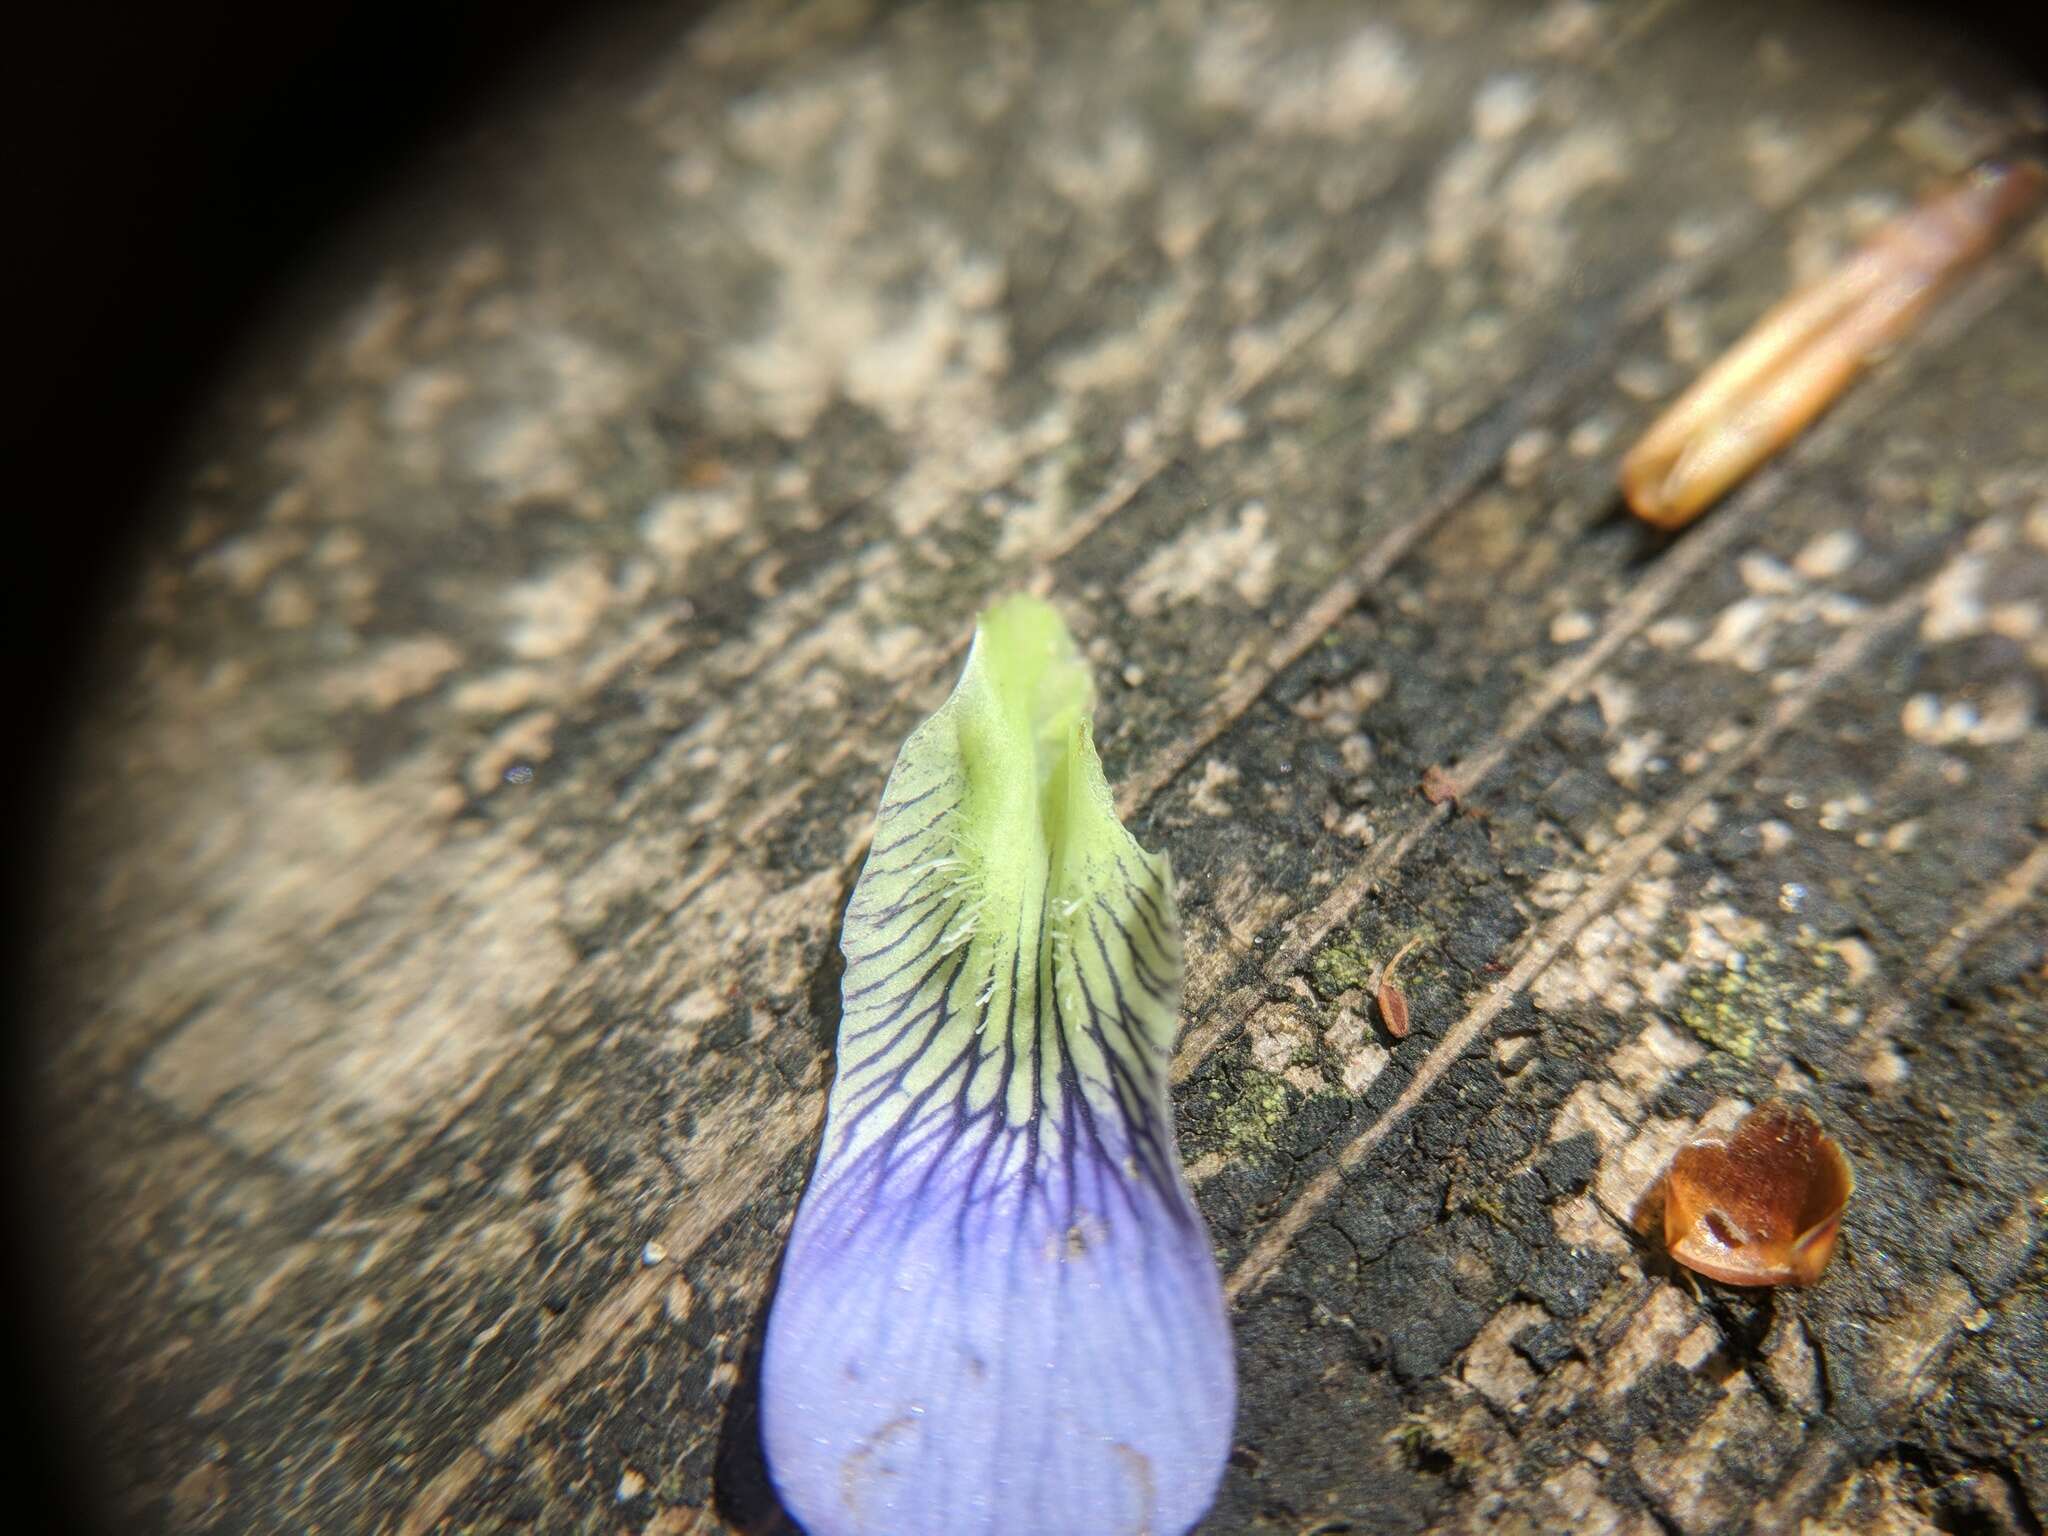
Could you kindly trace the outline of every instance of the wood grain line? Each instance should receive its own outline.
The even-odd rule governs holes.
[[[1341,1149],[1332,1165],[1322,1170],[1270,1226],[1231,1275],[1225,1288],[1233,1301],[1255,1292],[1269,1279],[1293,1241],[1336,1192],[1344,1179],[1402,1122],[1445,1072],[1586,927],[1619,899],[1652,856],[1739,771],[1755,763],[1831,685],[1859,665],[1875,644],[1919,616],[1934,582],[1929,579],[1844,631],[1811,667],[1798,686],[1781,696],[1765,720],[1676,794],[1645,830],[1618,846],[1598,880],[1558,916],[1536,932],[1507,976],[1488,990],[1428,1052],[1393,1105]]]
[[[1839,1476],[1845,1464],[1858,1456],[1855,1448],[1837,1425],[1824,1422],[1807,1442],[1797,1464],[1770,1497],[1760,1502],[1747,1528],[1761,1536],[1779,1536],[1809,1528],[1801,1516]],[[1939,1379],[1927,1367],[1947,1354],[1966,1317],[1979,1305],[1976,1296],[1958,1279],[1954,1285],[1939,1289],[1913,1327],[1931,1340],[1921,1369],[1904,1379],[1888,1380],[1876,1375],[1872,1397],[1892,1412],[1922,1400]]]
[[[1781,493],[1791,468],[1826,457],[1908,377],[1912,362],[1955,341],[1990,310],[2021,278],[2025,261],[2009,259],[1994,264],[1968,284],[1919,336],[1884,361],[1856,394],[1795,446],[1787,464],[1767,469],[1736,494],[1703,528],[1687,533],[1613,609],[1594,644],[1553,666],[1513,709],[1501,731],[1446,770],[1453,800],[1472,796],[1515,746],[1561,703],[1590,686],[1618,648],[1647,625],[1685,583],[1729,547]],[[1451,814],[1449,802],[1433,805],[1413,817],[1396,838],[1380,844],[1337,883],[1311,913],[1290,923],[1290,935],[1265,970],[1267,986],[1283,983],[1303,965],[1332,930],[1350,918],[1378,882],[1401,865],[1416,846]],[[1170,1066],[1170,1081],[1178,1083],[1249,1018],[1267,988],[1242,987],[1184,1036]],[[1193,1000],[1189,1012],[1202,1012],[1207,1000]]]
[[[1768,227],[1771,220],[1872,136],[1868,124],[1853,124],[1783,199],[1731,224],[1710,248],[1652,277],[1624,301],[1614,343],[1593,347],[1555,369],[1512,405],[1497,401],[1490,414],[1498,423],[1459,462],[1423,511],[1388,533],[1316,599],[1256,668],[1206,711],[1194,731],[1160,751],[1118,794],[1120,816],[1149,802],[1256,702],[1279,674],[1307,651],[1437,523],[1461,506],[1496,468],[1516,435],[1555,409],[1612,359],[1620,340],[1676,297],[1704,279]],[[642,1317],[657,1288],[645,1271],[635,1275],[597,1305],[570,1346],[551,1360],[539,1380],[492,1420],[482,1444],[507,1443],[539,1415],[571,1378],[615,1343]],[[745,1162],[761,1164],[759,1176],[726,1202],[700,1196],[688,1217],[662,1239],[671,1253],[687,1259],[771,1171],[812,1127],[806,1116],[764,1116],[746,1145]],[[426,1533],[489,1464],[476,1447],[469,1447],[424,1486],[398,1529],[407,1536]],[[1129,491],[1106,498],[1080,521],[1087,526],[1060,552],[1068,553],[1129,502],[1173,460],[1162,455]],[[1452,1042],[1447,1034],[1388,1115],[1366,1134],[1375,1142],[1449,1064],[1455,1052],[1424,1081],[1430,1062]],[[1436,823],[1425,817],[1399,843],[1401,857]],[[1475,1037],[1513,995],[1505,992],[1491,1015],[1467,1032]],[[856,871],[867,850],[864,838],[846,861]],[[944,653],[950,661],[964,652],[964,642]],[[1802,692],[1786,696],[1775,718]],[[1233,1297],[1244,1288],[1232,1277]],[[1351,1161],[1371,1150],[1360,1146]]]
[[[1452,469],[1418,513],[1386,532],[1363,556],[1318,595],[1261,660],[1212,701],[1185,735],[1163,748],[1118,787],[1118,813],[1126,819],[1144,808],[1261,699],[1277,677],[1304,656],[1428,534],[1495,474],[1511,442],[1585,389],[1619,354],[1626,340],[1675,298],[1692,289],[1754,239],[1779,209],[1793,204],[1873,134],[1869,125],[1857,122],[1842,132],[1779,203],[1766,205],[1727,230],[1707,249],[1648,278],[1620,303],[1618,324],[1604,332],[1604,340],[1567,356],[1512,402],[1496,400],[1483,423],[1473,428]]]
[[[1127,820],[1138,814],[1255,705],[1286,667],[1299,660],[1439,522],[1458,509],[1494,473],[1515,437],[1554,410],[1614,359],[1625,337],[1746,248],[1782,208],[1789,207],[1874,135],[1866,122],[1847,124],[1777,203],[1765,203],[1727,226],[1710,246],[1648,279],[1623,301],[1614,341],[1590,350],[1555,370],[1512,403],[1498,399],[1487,413],[1499,419],[1475,449],[1465,452],[1421,513],[1387,532],[1361,559],[1324,590],[1260,663],[1211,702],[1190,732],[1156,752],[1148,763],[1124,778],[1116,791],[1118,814]],[[1073,551],[1176,461],[1179,456],[1156,451],[1138,471],[1098,498],[1094,506],[1034,557],[1033,590],[1049,587],[1050,565]],[[1342,315],[1342,305],[1328,304],[1298,311],[1283,345],[1272,349],[1264,366],[1241,372],[1221,396],[1226,403],[1238,402],[1276,372],[1281,361]],[[932,673],[891,700],[898,706],[963,659],[972,636],[957,639],[944,648]],[[1475,784],[1553,703],[1520,712],[1531,717],[1472,775]],[[869,844],[863,837],[848,852],[844,875],[856,876]],[[1696,536],[1718,543],[1733,536],[1731,513],[1714,525],[1727,531]],[[799,799],[809,782],[790,790],[784,799]],[[1747,503],[1752,509],[1765,498],[1752,494]],[[1628,637],[1616,636],[1608,652]]]
[[[1973,906],[1952,921],[1941,939],[1924,956],[1905,985],[1896,989],[1890,999],[1871,1016],[1852,1048],[1867,1059],[1884,1049],[1889,1039],[1921,1005],[1945,985],[1968,952],[2021,909],[2048,880],[2048,841],[2038,841],[2031,851],[1986,888]],[[2036,815],[2048,815],[2048,807]]]
[[[1236,369],[1214,402],[1227,407],[1237,404],[1277,372],[1282,364],[1329,326],[1343,311],[1344,306],[1324,299],[1303,304],[1281,322],[1279,344],[1263,354],[1258,364]],[[1177,453],[1155,448],[1138,467],[1097,498],[1090,509],[1061,530],[1037,560],[1046,569],[1083,543],[1183,456]]]
[[[685,1262],[771,1177],[780,1163],[813,1136],[822,1117],[822,1100],[805,1116],[761,1115],[759,1102],[730,1107],[720,1119],[746,1131],[732,1142],[731,1158],[706,1185],[681,1202],[678,1213],[662,1230],[657,1241],[676,1257],[665,1264],[639,1267],[595,1304],[569,1341],[551,1354],[528,1386],[488,1421],[475,1440],[421,1487],[397,1525],[398,1536],[426,1536],[494,1459],[507,1455],[567,1385],[641,1328],[659,1307],[663,1292]]]
[[[1686,584],[1727,553],[1780,486],[1774,481],[1755,485],[1756,494],[1729,517],[1672,547],[1618,604],[1592,644],[1554,665],[1517,703],[1501,730],[1448,770],[1453,799],[1427,807],[1387,847],[1357,864],[1298,925],[1273,960],[1272,973],[1283,977],[1303,964],[1333,928],[1347,921],[1376,882],[1401,863],[1427,833],[1449,817],[1453,800],[1467,800],[1523,739],[1562,703],[1587,688],[1620,648],[1661,612]]]

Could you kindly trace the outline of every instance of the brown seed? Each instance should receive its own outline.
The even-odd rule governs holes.
[[[1811,1285],[1820,1275],[1834,1251],[1843,1212],[1855,1182],[1846,1156],[1808,1106],[1774,1099],[1751,1111],[1728,1135],[1704,1134],[1679,1152],[1652,1199],[1661,1198],[1662,1238],[1673,1259],[1708,1278],[1735,1286]]]
[[[1396,1039],[1407,1037],[1410,1029],[1406,995],[1393,979],[1393,973],[1400,962],[1421,940],[1421,934],[1408,940],[1381,969],[1375,983],[1375,1001],[1383,1024],[1389,1034]]]
[[[1774,306],[1661,415],[1623,460],[1620,484],[1635,514],[1663,530],[1681,528],[1798,434],[1836,398],[1874,354],[1909,331],[1947,281],[1990,249],[2003,225],[2032,205],[2048,185],[2048,170],[2029,161],[1985,163],[1884,225],[1841,266]]]
[[[1404,992],[1392,982],[1385,982],[1379,988],[1376,999],[1382,1021],[1388,1033],[1395,1038],[1405,1038],[1410,1031],[1408,1010]]]

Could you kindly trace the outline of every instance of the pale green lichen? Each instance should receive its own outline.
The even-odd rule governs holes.
[[[1748,971],[1724,967],[1693,973],[1687,978],[1676,1005],[1679,1021],[1705,1044],[1727,1052],[1746,1064],[1753,1059],[1772,1001],[1756,984]]]
[[[1375,963],[1363,946],[1353,941],[1338,941],[1327,945],[1313,956],[1312,966],[1317,988],[1327,996],[1334,996],[1345,991],[1366,987],[1374,973]]]
[[[1725,965],[1693,971],[1683,983],[1673,1009],[1678,1020],[1702,1042],[1749,1064],[1771,1034],[1782,1032],[1791,1017],[1823,1018],[1833,1010],[1846,966],[1830,945],[1801,943],[1802,956],[1822,974],[1819,982],[1811,981],[1793,959],[1766,941],[1740,949]]]
[[[1409,948],[1398,973],[1405,984],[1431,973],[1423,957],[1434,928],[1426,923],[1419,929],[1405,930],[1376,951],[1360,941],[1345,939],[1330,941],[1312,957],[1311,967],[1316,987],[1325,997],[1334,997],[1347,991],[1368,989],[1405,945]]]
[[[1272,1151],[1274,1136],[1293,1113],[1296,1096],[1280,1078],[1248,1066],[1239,1079],[1242,1091],[1228,1096],[1219,1092],[1208,1095],[1212,1103],[1218,1104],[1217,1129],[1224,1151],[1235,1157]]]

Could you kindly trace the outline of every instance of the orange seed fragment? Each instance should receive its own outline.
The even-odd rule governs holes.
[[[1663,1240],[1673,1259],[1706,1277],[1734,1286],[1811,1285],[1832,1257],[1844,1209],[1855,1184],[1847,1158],[1808,1106],[1774,1099],[1752,1110],[1728,1135],[1707,1134],[1680,1150],[1661,1183]]]

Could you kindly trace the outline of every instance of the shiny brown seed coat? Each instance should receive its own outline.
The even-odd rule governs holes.
[[[1730,1134],[1703,1136],[1680,1151],[1660,1185],[1663,1240],[1673,1259],[1708,1278],[1735,1286],[1811,1285],[1831,1259],[1854,1180],[1849,1161],[1809,1107],[1774,1099],[1751,1111]]]

